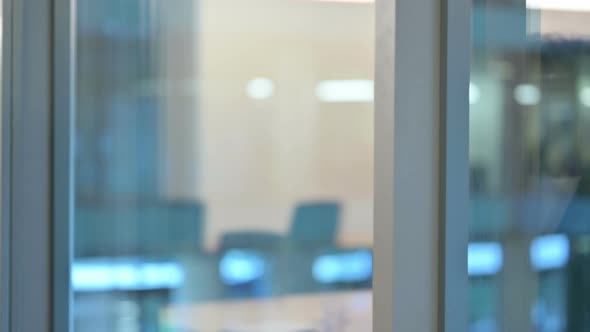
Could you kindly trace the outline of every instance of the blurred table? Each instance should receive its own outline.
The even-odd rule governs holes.
[[[208,302],[170,306],[161,311],[161,316],[160,320],[163,326],[173,331],[179,331],[218,332],[222,331],[243,332],[347,332],[372,331],[372,291],[357,291],[355,292],[339,292],[279,297],[274,298]]]

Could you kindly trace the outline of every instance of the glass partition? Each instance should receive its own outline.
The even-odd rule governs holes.
[[[470,115],[471,215],[469,262],[470,286],[470,332],[494,331],[590,331],[590,167],[590,11],[587,1],[555,1],[535,0],[521,1],[475,0],[473,12],[473,52],[469,98],[471,106]]]
[[[74,262],[72,268],[74,331],[371,331],[371,302],[373,216],[373,104],[374,4],[344,1],[260,0],[237,1],[231,0],[77,0],[77,48],[75,162]]]

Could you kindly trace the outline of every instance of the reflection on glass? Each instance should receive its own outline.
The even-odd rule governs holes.
[[[335,331],[342,332],[371,330],[373,151],[373,4],[290,0],[125,0],[77,0],[77,57],[75,259],[72,269],[75,331]]]
[[[471,243],[494,243],[496,249],[478,253],[477,270],[491,273],[470,275],[470,332],[495,331],[562,331],[575,332],[590,331],[590,29],[590,2],[533,0],[523,1],[474,0],[473,21],[473,53],[470,90]],[[469,263],[471,272],[473,258],[470,249]]]

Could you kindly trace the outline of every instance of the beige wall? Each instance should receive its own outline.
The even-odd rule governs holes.
[[[590,31],[588,28],[588,23],[590,19],[590,12],[586,12],[582,11],[578,12],[568,11],[542,10],[540,17],[540,31],[543,36],[553,36],[557,38],[588,38],[590,35]]]
[[[340,239],[345,245],[372,244],[373,146],[373,103],[321,103],[315,95],[315,86],[319,81],[334,79],[372,79],[374,41],[373,6],[365,4],[344,4],[294,0],[255,0],[249,1],[207,0],[200,2],[198,16],[198,51],[189,48],[181,52],[178,46],[167,48],[177,56],[169,58],[173,66],[192,61],[187,56],[199,62],[194,74],[199,79],[191,85],[198,96],[198,107],[191,108],[195,114],[185,114],[177,119],[168,136],[170,144],[164,148],[176,152],[168,159],[186,168],[170,168],[165,178],[168,185],[167,195],[178,198],[200,199],[208,205],[207,244],[212,247],[221,232],[234,229],[263,229],[283,232],[288,228],[292,211],[297,203],[312,200],[333,200],[341,202],[344,209]],[[274,81],[275,94],[267,100],[252,100],[246,93],[246,84],[255,77],[266,77]],[[171,109],[178,113],[178,107],[170,105]],[[180,131],[173,128],[195,128]]]

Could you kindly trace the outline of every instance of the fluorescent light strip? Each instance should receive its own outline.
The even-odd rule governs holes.
[[[531,264],[534,270],[539,271],[554,269],[559,269],[565,267],[569,259],[570,252],[569,247],[569,239],[564,235],[558,234],[556,235],[549,235],[536,238],[532,243],[530,249],[530,254]]]
[[[518,104],[525,106],[532,106],[536,105],[540,102],[541,98],[541,92],[538,86],[531,84],[520,84],[515,88],[514,93],[514,97]]]
[[[74,291],[82,292],[103,291],[113,291],[117,290],[132,291],[158,289],[170,289],[179,288],[184,282],[184,271],[180,264],[172,262],[136,262],[129,260],[118,260],[111,262],[103,260],[86,260],[84,261],[78,261],[73,264],[71,279],[72,286]]]
[[[319,82],[316,88],[316,95],[320,101],[330,103],[369,103],[374,101],[374,82],[371,80],[327,80]]]
[[[583,12],[590,11],[590,1],[586,0],[527,0],[527,8],[531,9],[544,10],[569,11],[574,11]]]
[[[258,77],[253,79],[248,82],[246,87],[246,91],[249,97],[253,99],[260,100],[268,99],[272,97],[274,93],[275,88],[274,83],[271,79],[262,77]]]

